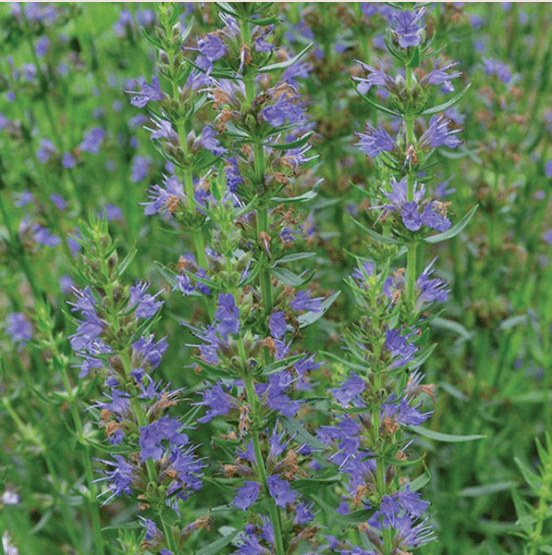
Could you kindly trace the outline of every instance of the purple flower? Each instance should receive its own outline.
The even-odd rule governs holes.
[[[34,233],[33,238],[37,243],[45,245],[51,247],[55,247],[61,243],[61,238],[56,235],[51,234],[48,229],[38,225],[34,226]]]
[[[216,156],[220,156],[228,151],[227,149],[221,146],[220,141],[216,137],[216,132],[212,126],[208,125],[203,128],[202,133],[201,140],[201,144],[205,149],[209,150]]]
[[[306,120],[303,110],[303,106],[297,102],[299,97],[296,95],[285,92],[279,98],[275,104],[265,107],[261,111],[262,117],[267,123],[273,127],[282,127],[287,121],[291,125],[299,125],[305,122]]]
[[[213,71],[213,62],[223,57],[226,53],[226,47],[219,37],[213,34],[209,34],[198,40],[198,50],[200,54],[195,61],[196,65],[204,71],[208,75]]]
[[[99,153],[100,146],[105,136],[105,132],[99,127],[94,127],[84,138],[79,147],[81,151],[83,151],[95,154]]]
[[[419,277],[416,283],[416,285],[420,293],[418,298],[424,302],[434,302],[432,301],[444,302],[447,300],[449,291],[447,283],[439,278],[435,279],[430,279],[431,274],[435,271],[432,267],[436,260],[435,257],[432,262],[428,265]]]
[[[64,152],[62,156],[62,167],[66,169],[70,169],[74,167],[76,165],[76,161],[74,157],[68,152]]]
[[[379,70],[360,61],[356,60],[368,73],[367,78],[352,77],[352,78],[360,84],[357,87],[358,92],[362,94],[366,94],[372,86],[382,87],[390,91],[396,90],[397,86],[393,78],[392,78],[383,71],[383,67],[380,63],[380,68]]]
[[[178,420],[167,416],[160,418],[152,424],[140,427],[140,437],[139,442],[141,450],[140,458],[143,463],[149,458],[153,458],[155,460],[159,460],[164,453],[164,449],[161,443],[164,440],[168,440],[172,446],[182,446],[188,443],[188,436],[178,431],[182,426]]]
[[[462,72],[458,71],[448,74],[447,71],[452,68],[458,65],[458,63],[452,63],[445,66],[441,68],[437,68],[440,62],[440,59],[438,59],[435,64],[432,70],[427,74],[420,80],[420,84],[424,84],[427,83],[431,85],[444,85],[448,83],[450,86],[450,80],[461,76]]]
[[[267,483],[270,495],[274,498],[275,502],[278,507],[284,508],[289,504],[294,503],[297,493],[293,490],[291,488],[290,484],[276,475],[272,475],[267,477]]]
[[[33,328],[24,313],[13,313],[8,315],[7,319],[6,332],[10,337],[12,342],[16,344],[25,345],[32,337]]]
[[[240,326],[239,315],[240,315],[239,308],[235,305],[235,300],[232,294],[219,294],[217,309],[215,313],[215,318],[218,322],[217,326],[217,330],[225,339],[229,333],[237,334]]]
[[[51,202],[61,211],[65,210],[67,206],[67,202],[64,200],[62,196],[56,193],[51,193],[50,198]]]
[[[116,462],[99,459],[98,460],[109,466],[113,467],[113,471],[103,471],[107,476],[97,481],[106,480],[110,481],[110,490],[112,491],[112,495],[104,502],[107,503],[115,496],[121,496],[124,492],[127,496],[132,494],[132,485],[135,469],[135,468],[126,461],[122,455],[112,455]]]
[[[552,160],[549,160],[545,165],[545,174],[547,178],[552,178]]]
[[[225,172],[226,181],[228,190],[233,194],[237,194],[239,185],[243,184],[243,180],[241,175],[239,171],[237,157],[231,157],[226,159]]]
[[[414,333],[411,333],[406,336],[401,335],[399,330],[388,329],[385,334],[386,336],[385,347],[391,352],[391,356],[394,360],[392,364],[392,368],[396,368],[403,367],[414,359],[414,355],[418,350],[416,346],[408,341],[408,338]]]
[[[347,406],[353,400],[360,400],[359,396],[366,387],[365,381],[353,372],[349,378],[341,383],[339,388],[335,388],[330,390],[337,402],[343,406]]]
[[[238,488],[236,496],[232,502],[236,507],[244,511],[248,510],[251,506],[257,499],[259,495],[260,489],[260,483],[251,481],[246,481],[242,487]]]
[[[294,521],[295,524],[308,524],[315,517],[312,513],[312,509],[314,506],[314,504],[307,505],[303,503],[296,506],[296,515]]]
[[[17,207],[22,207],[35,200],[33,194],[26,190],[21,193],[17,193],[13,195],[18,200],[13,204]]]
[[[405,425],[418,426],[427,420],[432,413],[431,412],[421,413],[417,410],[423,404],[420,402],[413,406],[410,406],[408,399],[401,397],[398,401],[396,396],[393,392],[382,406],[381,415],[382,419],[389,418],[398,424]]]
[[[143,77],[136,80],[136,85],[141,88],[137,91],[124,91],[128,94],[134,94],[130,102],[134,107],[142,108],[146,106],[149,101],[160,101],[164,99],[164,94],[161,90],[159,80],[156,76],[152,76],[152,85],[148,84]]]
[[[207,406],[209,409],[204,417],[198,418],[197,421],[201,424],[205,424],[217,416],[227,414],[233,407],[232,398],[224,391],[220,382],[208,389],[206,389],[200,392],[203,397],[203,402],[191,403],[192,406]]]
[[[496,74],[498,78],[508,85],[512,79],[511,71],[503,62],[496,60],[484,58],[483,57],[484,69],[487,75],[491,75]]]
[[[43,164],[46,163],[55,157],[57,153],[57,149],[53,143],[48,139],[42,139],[40,143],[40,147],[36,150],[36,155],[39,162]]]
[[[420,137],[420,146],[424,147],[437,148],[441,146],[446,146],[450,148],[456,148],[462,141],[455,135],[460,132],[460,129],[449,129],[449,119],[443,116],[432,116],[427,131]]]
[[[130,295],[128,305],[130,307],[136,306],[135,315],[136,319],[141,318],[145,319],[153,317],[164,303],[164,301],[155,301],[155,299],[164,291],[162,290],[152,296],[151,294],[145,293],[149,286],[149,284],[145,282],[139,282],[136,279],[136,285],[129,288]]]
[[[175,206],[175,201],[185,201],[184,189],[182,184],[177,177],[173,175],[169,178],[165,176],[163,181],[164,189],[158,185],[154,185],[148,190],[151,202],[141,204],[145,206],[144,214],[148,215],[156,214],[162,211],[166,211],[172,214],[170,207]]]
[[[380,122],[377,130],[369,124],[366,125],[367,134],[360,133],[356,133],[360,140],[357,146],[364,153],[371,157],[375,157],[383,151],[392,152],[397,147],[396,143],[382,126]]]
[[[131,174],[131,182],[137,183],[143,180],[147,175],[152,163],[152,158],[150,157],[145,158],[139,155],[134,157],[132,165]]]
[[[48,52],[50,44],[50,42],[47,36],[43,35],[36,41],[34,49],[35,49],[35,52],[38,57],[42,57]]]
[[[422,18],[425,10],[422,8],[413,13],[408,10],[396,13],[394,16],[395,25],[393,30],[399,36],[399,46],[403,49],[410,47],[415,47],[421,45],[421,34],[423,30],[423,25],[418,24]]]
[[[279,312],[272,313],[269,319],[269,327],[271,336],[275,338],[280,339],[284,336],[287,330],[287,326],[285,318],[285,313],[282,311],[277,311]]]

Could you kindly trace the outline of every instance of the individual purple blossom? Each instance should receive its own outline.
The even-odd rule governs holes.
[[[170,121],[161,118],[154,115],[152,115],[151,119],[152,123],[158,128],[145,127],[146,130],[150,131],[151,135],[150,136],[151,140],[156,140],[162,138],[167,139],[170,143],[175,144],[179,144],[179,137],[175,130],[174,130]]]
[[[33,329],[31,324],[24,313],[13,313],[8,315],[7,319],[6,332],[10,337],[12,342],[24,346],[32,337]]]
[[[369,124],[366,125],[366,133],[357,133],[357,135],[360,140],[357,144],[357,148],[369,156],[373,158],[382,152],[392,152],[397,147],[396,143],[382,126],[381,122],[376,129]]]
[[[452,92],[454,89],[450,83],[451,80],[461,76],[462,72],[458,71],[447,73],[448,70],[458,65],[458,63],[452,63],[440,68],[438,68],[441,59],[437,59],[432,70],[419,81],[421,85],[427,84],[432,85],[445,85],[448,83],[452,90],[447,90],[442,92]]]
[[[65,210],[67,207],[67,203],[64,198],[60,195],[56,193],[51,193],[50,198],[51,202],[61,211]]]
[[[435,116],[435,115],[430,118],[429,126],[425,133],[420,137],[420,146],[423,147],[437,148],[441,146],[446,146],[450,148],[455,148],[463,142],[455,135],[460,132],[460,129],[451,129],[449,126],[449,119],[443,116]]]
[[[109,488],[112,494],[104,503],[108,503],[112,498],[116,496],[120,497],[123,493],[130,496],[133,492],[131,487],[133,483],[135,468],[127,462],[123,456],[119,455],[112,455],[116,462],[100,459],[96,459],[113,468],[111,471],[103,470],[106,476],[96,481],[108,480],[110,484]]]
[[[22,207],[26,205],[35,200],[33,194],[26,190],[22,191],[24,192],[14,194],[15,199],[16,197],[16,202],[13,204],[17,207]]]
[[[297,311],[309,310],[313,312],[320,312],[322,309],[322,302],[321,298],[311,299],[308,294],[304,291],[299,291],[293,300],[290,304],[290,308]]]
[[[232,502],[233,505],[240,509],[244,511],[248,510],[251,506],[257,499],[259,495],[261,486],[258,482],[250,481],[246,481],[242,487],[238,488],[237,494]]]
[[[496,74],[498,78],[506,84],[509,85],[512,79],[512,75],[510,70],[503,62],[496,60],[485,58],[483,58],[484,68],[486,74],[492,76],[490,75]]]
[[[66,153],[63,153],[61,162],[63,168],[68,169],[75,167],[76,163],[76,161],[72,154],[68,152],[64,152]]]
[[[410,47],[415,47],[421,45],[421,35],[424,28],[423,25],[420,25],[425,10],[422,8],[414,12],[410,12],[408,9],[401,12],[396,12],[394,16],[394,25],[393,30],[399,38],[399,45],[402,49],[406,49]]]
[[[414,359],[414,355],[418,350],[416,346],[407,339],[413,334],[411,333],[406,336],[400,335],[400,330],[388,329],[385,333],[386,340],[385,343],[386,348],[390,351],[393,359],[392,368],[396,368],[403,367]]]
[[[37,243],[42,244],[49,247],[55,247],[61,243],[61,238],[56,235],[52,234],[48,229],[39,225],[35,225],[33,231],[33,238]]]
[[[36,155],[39,162],[43,164],[48,162],[52,159],[57,155],[57,149],[53,143],[48,139],[42,139],[40,143],[40,147],[36,151]]]
[[[153,11],[149,9],[143,10],[137,10],[135,14],[137,23],[143,27],[150,27],[154,23],[155,19],[155,15]]]
[[[191,403],[192,406],[204,406],[209,407],[204,417],[198,418],[197,421],[201,424],[207,423],[215,417],[227,414],[234,406],[230,395],[224,391],[220,382],[211,387],[210,389],[205,389],[199,393],[204,396],[202,402]]]
[[[432,412],[421,413],[417,410],[423,404],[419,402],[413,406],[410,405],[409,401],[405,396],[398,399],[394,392],[388,398],[381,406],[381,411],[382,419],[387,418],[391,419],[395,422],[402,425],[419,426],[431,416]]]
[[[50,46],[50,42],[47,36],[43,35],[36,42],[34,47],[36,55],[39,57],[43,57],[48,51]]]
[[[552,178],[552,160],[549,160],[545,165],[545,174],[547,178]]]
[[[364,380],[354,373],[351,373],[349,378],[341,383],[339,388],[330,389],[330,391],[337,402],[343,406],[347,406],[354,400],[360,401],[360,395],[366,386]]]
[[[152,85],[148,84],[142,76],[136,80],[136,84],[140,89],[137,91],[125,91],[126,93],[136,95],[131,98],[130,102],[134,107],[142,108],[146,106],[149,101],[160,101],[164,99],[164,94],[160,88],[160,83],[158,77],[154,76],[152,78]]]
[[[182,184],[177,177],[173,175],[170,177],[164,176],[163,184],[164,188],[158,185],[153,185],[149,190],[149,198],[152,201],[145,203],[140,203],[145,206],[144,213],[147,215],[152,215],[161,212],[169,211],[169,205],[173,200],[185,201],[184,189]]]
[[[294,523],[297,524],[307,524],[313,520],[314,516],[312,510],[314,506],[314,503],[307,505],[304,502],[296,506],[295,512],[295,516]]]
[[[82,151],[97,154],[99,151],[101,143],[105,137],[105,133],[102,128],[98,127],[94,127],[84,138],[78,148]]]
[[[135,183],[142,181],[147,175],[150,168],[152,164],[152,158],[150,157],[145,158],[139,155],[134,157],[132,164],[130,180]]]
[[[243,184],[243,179],[239,171],[237,157],[234,156],[226,159],[225,171],[225,175],[227,187],[230,192],[234,194],[237,194],[239,186]]]
[[[199,39],[197,44],[200,55],[195,61],[196,65],[208,74],[212,73],[213,67],[213,62],[223,57],[226,53],[226,47],[219,37],[214,34],[209,34]]]
[[[202,133],[201,140],[201,144],[205,149],[209,150],[216,156],[220,156],[228,151],[220,143],[220,142],[216,136],[216,131],[212,126],[208,125],[203,128]]]
[[[419,277],[416,283],[416,286],[420,293],[418,299],[424,302],[434,302],[432,301],[444,302],[447,300],[450,290],[446,282],[438,278],[430,279],[431,274],[434,272],[433,266],[437,258],[434,258],[432,262],[427,266]]]
[[[164,301],[158,301],[154,300],[164,291],[162,290],[152,296],[152,295],[146,292],[149,286],[148,282],[139,282],[136,279],[136,285],[129,288],[129,293],[130,293],[128,305],[130,307],[136,306],[136,309],[134,313],[136,319],[141,318],[145,319],[153,317],[164,303]]]
[[[280,127],[287,123],[291,125],[302,125],[306,120],[303,110],[302,104],[297,103],[298,96],[285,92],[280,96],[274,105],[264,107],[261,111],[261,115],[266,122],[273,127]]]
[[[217,330],[225,339],[229,333],[237,334],[240,326],[239,315],[240,315],[239,308],[236,306],[234,296],[231,294],[224,294],[220,293],[218,300],[217,309],[215,313],[215,320],[218,321]]]
[[[153,458],[155,460],[159,460],[164,453],[164,449],[161,442],[164,440],[168,440],[172,446],[182,446],[187,444],[189,440],[187,435],[178,431],[182,426],[177,419],[166,416],[160,418],[151,424],[140,427],[140,437],[139,442],[141,451],[140,458],[143,463],[149,458]]]
[[[293,504],[298,493],[291,489],[290,484],[276,475],[272,475],[267,477],[267,483],[270,495],[274,498],[275,502],[278,507],[284,508],[289,504]]]
[[[287,330],[287,324],[285,318],[285,313],[282,311],[277,311],[279,312],[272,313],[269,319],[269,327],[271,335],[274,338],[281,339],[285,334]]]

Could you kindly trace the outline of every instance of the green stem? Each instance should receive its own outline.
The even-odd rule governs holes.
[[[77,440],[84,448],[84,461],[85,473],[89,490],[89,497],[87,501],[92,519],[92,523],[94,539],[98,555],[104,555],[104,542],[101,530],[101,524],[97,499],[97,493],[92,470],[90,448],[85,436],[84,430],[77,404],[70,382],[66,366],[60,358],[59,354],[54,350],[55,341],[50,331],[49,341],[54,351],[53,359],[54,369],[58,369],[61,375],[76,430]]]
[[[417,269],[417,243],[409,243],[407,246],[407,297],[409,301],[413,302],[415,299],[415,288]]]
[[[385,463],[383,458],[378,458],[376,462],[376,483],[378,495],[381,501],[382,497],[386,494],[385,473]],[[392,533],[391,529],[382,526],[383,544],[383,550],[382,555],[390,555],[392,550]]]

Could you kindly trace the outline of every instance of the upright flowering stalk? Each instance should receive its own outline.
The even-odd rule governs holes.
[[[77,297],[70,310],[80,317],[76,331],[70,338],[72,349],[80,359],[80,380],[96,375],[103,384],[103,396],[93,407],[109,445],[110,457],[98,460],[104,466],[96,482],[107,483],[101,495],[107,503],[116,497],[129,496],[139,504],[144,530],[143,552],[147,549],[158,549],[164,555],[177,555],[186,539],[183,529],[171,527],[175,513],[180,516],[180,504],[202,487],[202,463],[181,419],[173,413],[181,401],[182,391],[174,390],[153,376],[168,346],[165,339],[157,340],[150,331],[164,302],[159,297],[162,291],[151,295],[148,283],[138,282],[128,288],[120,279],[132,256],[119,263],[104,220],[81,229],[83,252],[82,278],[87,284],[85,288],[74,290]]]
[[[407,482],[401,471],[416,462],[409,460],[405,430],[423,423],[430,415],[419,396],[423,393],[433,395],[431,386],[421,385],[420,364],[429,356],[431,349],[422,350],[420,344],[430,319],[429,306],[447,299],[448,288],[442,280],[432,277],[434,261],[419,274],[423,244],[440,242],[456,235],[466,226],[476,208],[453,226],[447,214],[449,203],[444,203],[429,195],[425,184],[420,180],[433,178],[435,151],[440,148],[457,148],[461,142],[457,136],[460,131],[446,112],[466,92],[466,88],[448,100],[433,101],[439,91],[446,96],[455,91],[453,80],[461,76],[455,64],[431,60],[431,39],[424,23],[425,8],[410,4],[408,10],[394,9],[385,39],[386,48],[401,65],[395,77],[390,76],[382,64],[372,66],[359,62],[367,75],[355,77],[357,91],[372,107],[395,118],[389,123],[367,124],[364,133],[358,133],[357,147],[374,161],[383,185],[367,193],[372,202],[366,217],[379,231],[356,222],[371,238],[396,248],[394,255],[381,267],[364,260],[349,282],[363,313],[354,329],[345,330],[344,337],[350,358],[341,361],[345,377],[332,392],[337,406],[335,425],[319,429],[319,438],[336,449],[331,459],[345,473],[353,508],[370,508],[370,517],[360,526],[377,553],[384,555],[409,551],[432,539],[433,535],[423,516],[428,505]],[[406,267],[389,273],[393,258],[403,257],[406,250]],[[375,98],[374,91],[387,100],[385,105]],[[342,510],[351,511],[351,500]]]

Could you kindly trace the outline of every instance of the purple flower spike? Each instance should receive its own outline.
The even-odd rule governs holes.
[[[291,488],[290,484],[276,475],[272,475],[267,478],[267,483],[270,495],[273,497],[278,507],[285,508],[287,504],[292,504],[295,500],[297,493],[293,490]]]
[[[298,97],[297,95],[292,95],[286,92],[280,96],[276,103],[270,106],[263,108],[261,112],[264,120],[273,127],[282,127],[287,121],[291,125],[299,125],[304,123],[306,119],[304,114],[302,105],[297,103]]]
[[[277,339],[281,339],[285,334],[287,330],[287,326],[284,312],[280,311],[271,314],[269,320],[269,327],[271,336]]]
[[[240,326],[239,315],[239,308],[235,305],[235,300],[232,294],[220,294],[218,300],[218,306],[215,315],[215,319],[219,322],[217,326],[217,330],[225,339],[229,333],[237,334]]]
[[[419,277],[416,283],[417,288],[420,292],[419,299],[425,302],[434,302],[432,301],[444,302],[447,300],[450,290],[446,282],[438,278],[430,279],[431,274],[434,272],[433,266],[437,258],[434,258],[432,262],[428,265]]]
[[[441,116],[433,116],[430,120],[429,127],[420,139],[420,145],[423,147],[437,148],[441,146],[446,146],[450,148],[456,148],[462,141],[455,135],[460,132],[460,129],[450,129],[448,118]]]

